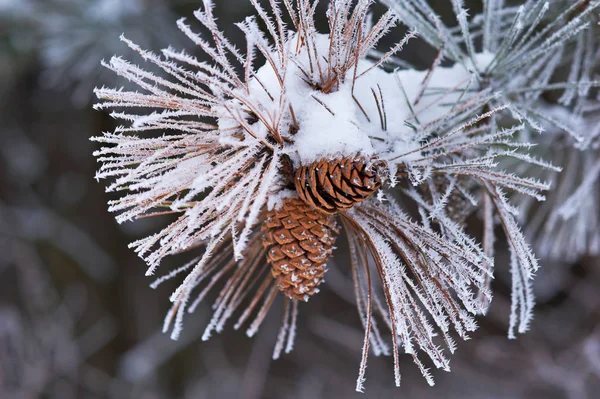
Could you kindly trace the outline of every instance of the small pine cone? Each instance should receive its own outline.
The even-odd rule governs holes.
[[[337,159],[322,159],[297,169],[295,185],[299,197],[308,204],[326,214],[333,214],[350,208],[354,205],[363,201],[381,187],[382,182],[381,175],[387,171],[387,164],[383,161],[375,159],[368,160],[361,156],[351,156]]]
[[[267,258],[272,267],[272,274],[281,290],[288,298],[307,301],[309,297],[318,292],[317,288],[323,280],[327,261],[333,250],[333,245],[339,231],[334,217],[316,211],[299,199],[286,198],[281,207],[267,213],[261,229],[263,233],[262,244],[267,250]]]

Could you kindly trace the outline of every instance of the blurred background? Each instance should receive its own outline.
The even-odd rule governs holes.
[[[179,17],[193,18],[192,11],[198,7],[197,1],[173,0],[0,0],[0,399],[27,398],[351,398],[597,398],[600,387],[600,259],[585,258],[574,264],[544,262],[535,284],[538,300],[537,312],[531,331],[517,340],[507,340],[510,283],[505,260],[500,249],[494,301],[489,316],[480,319],[481,327],[469,342],[461,342],[451,361],[452,373],[433,370],[437,385],[430,389],[408,357],[402,357],[402,388],[393,388],[392,359],[370,356],[365,395],[354,392],[363,334],[354,303],[351,279],[346,273],[343,244],[335,257],[322,292],[301,308],[295,352],[273,362],[271,356],[281,317],[281,304],[276,305],[256,338],[250,339],[242,332],[229,330],[205,343],[199,340],[210,313],[209,302],[187,318],[182,338],[174,342],[160,332],[172,286],[149,289],[150,278],[144,277],[145,265],[126,245],[160,228],[160,222],[148,219],[119,226],[107,211],[108,196],[94,177],[97,165],[91,153],[98,147],[88,139],[116,127],[107,113],[92,110],[94,86],[120,87],[125,84],[99,63],[115,54],[140,62],[118,39],[121,32],[144,48],[158,50],[170,45],[194,53],[193,45],[174,26]],[[231,24],[252,13],[248,0],[219,0],[215,4],[221,27],[234,42],[243,45],[241,33]],[[413,42],[402,55],[419,67],[426,67],[435,54],[422,43]],[[442,16],[449,15],[449,2],[433,2]],[[471,10],[476,13],[481,1],[472,1]],[[398,39],[393,34],[382,47]],[[163,270],[178,264],[165,264]]]

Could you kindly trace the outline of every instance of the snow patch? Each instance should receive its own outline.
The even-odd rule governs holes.
[[[367,156],[376,154],[384,158],[393,159],[396,163],[409,161],[421,157],[417,150],[421,145],[414,131],[414,126],[426,124],[440,118],[451,110],[452,105],[458,100],[473,77],[473,73],[460,64],[447,68],[437,67],[427,79],[427,71],[399,70],[390,73],[376,67],[361,76],[361,73],[372,67],[372,62],[365,60],[359,61],[357,73],[358,78],[352,88],[352,71],[334,92],[325,93],[310,85],[306,77],[308,58],[307,50],[304,46],[288,66],[286,75],[278,77],[269,62],[259,69],[249,84],[250,97],[265,119],[277,114],[277,110],[282,102],[292,107],[298,130],[292,138],[295,143],[284,150],[290,157],[296,167],[308,164],[322,158],[333,158],[361,154]],[[320,33],[316,38],[318,58],[326,59],[329,49],[329,37]],[[495,55],[487,52],[475,55],[475,61],[478,70],[484,70],[492,61]],[[226,112],[220,112],[219,127],[222,131],[234,127],[236,123]],[[255,123],[253,133],[264,138],[268,132],[263,124]],[[288,42],[288,46],[297,46],[295,35]],[[428,89],[427,95],[423,96],[423,84]],[[293,122],[290,116],[286,123],[290,126]]]

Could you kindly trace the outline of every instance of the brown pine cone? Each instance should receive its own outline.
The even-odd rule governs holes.
[[[374,159],[368,160],[361,156],[350,156],[336,159],[322,159],[297,169],[295,185],[299,197],[308,204],[326,214],[333,214],[350,208],[355,204],[363,201],[382,186],[381,174],[387,170],[387,164],[383,161]]]
[[[334,217],[316,211],[299,199],[287,198],[280,207],[267,213],[261,229],[263,233],[262,243],[267,250],[267,258],[272,267],[272,275],[276,280],[281,291],[291,299],[307,301],[309,297],[318,292],[317,288],[323,280],[327,260],[333,251],[333,245],[339,231]]]

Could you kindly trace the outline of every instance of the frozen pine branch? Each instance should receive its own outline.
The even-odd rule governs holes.
[[[246,39],[246,48],[237,48],[218,27],[211,0],[204,0],[193,21],[179,20],[177,26],[204,54],[197,57],[169,47],[159,54],[145,50],[123,36],[122,40],[159,74],[116,56],[103,65],[137,86],[137,90],[99,88],[97,109],[117,109],[110,114],[124,125],[95,139],[102,147],[94,153],[102,164],[96,178],[111,180],[106,189],[121,194],[109,204],[120,222],[151,216],[170,215],[172,221],[159,232],[130,244],[148,264],[147,274],[158,273],[162,259],[187,251],[198,251],[196,258],[156,279],[153,288],[170,279],[180,279],[163,327],[176,339],[181,333],[185,313],[193,312],[213,289],[219,290],[203,340],[224,329],[228,322],[254,336],[276,300],[284,295],[282,323],[274,347],[273,358],[292,350],[300,304],[318,292],[341,224],[349,241],[352,275],[358,313],[365,332],[356,390],[363,391],[369,352],[394,355],[395,384],[400,385],[399,350],[411,355],[428,382],[434,384],[428,364],[449,371],[449,357],[456,347],[455,336],[465,339],[477,328],[475,317],[486,313],[490,302],[496,222],[502,226],[511,252],[512,296],[509,336],[527,331],[535,302],[530,285],[539,263],[518,224],[519,198],[543,201],[550,186],[544,178],[560,172],[561,167],[538,155],[532,131],[541,131],[549,124],[567,132],[581,146],[594,140],[547,110],[545,94],[562,89],[562,104],[572,114],[596,83],[582,60],[592,53],[584,32],[600,2],[586,3],[584,8],[562,7],[554,23],[548,7],[528,0],[522,7],[505,7],[502,2],[486,1],[484,15],[471,16],[461,0],[452,1],[457,25],[446,27],[425,0],[384,1],[391,9],[374,21],[370,16],[371,0],[331,0],[327,9],[328,30],[320,33],[315,24],[316,3],[308,0],[269,2],[269,8],[250,0],[257,14],[237,24]],[[406,69],[384,70],[385,65],[405,66],[399,50],[418,35],[439,50],[428,71]],[[388,49],[377,49],[378,42],[399,22],[415,28]],[[465,232],[466,218],[482,208],[484,231],[480,241]],[[554,81],[568,48],[574,42],[576,63],[566,81]],[[417,216],[407,214],[404,200],[416,206]],[[584,179],[580,194],[593,184]],[[583,193],[568,200],[581,201]]]
[[[411,355],[429,383],[433,385],[433,380],[423,363],[417,357],[418,352],[425,351],[436,367],[449,370],[448,360],[433,338],[435,329],[439,330],[449,351],[454,353],[455,345],[449,334],[451,326],[459,336],[466,340],[468,331],[472,331],[477,327],[472,315],[484,312],[474,292],[483,292],[489,298],[491,294],[485,285],[486,277],[492,274],[491,261],[478,249],[459,241],[447,242],[433,231],[413,223],[395,203],[384,205],[374,202],[351,212],[347,221],[352,252],[356,254],[353,266],[354,274],[359,277],[357,284],[366,287],[367,308],[362,311],[367,318],[365,322],[367,334],[371,329],[372,295],[371,278],[367,269],[369,258],[373,261],[380,276],[380,283],[388,309],[379,309],[393,336],[396,384],[400,385],[400,372],[397,358],[399,345]],[[368,338],[365,342],[360,380],[366,367],[366,354],[370,347]],[[423,314],[422,304],[430,316]],[[433,319],[434,325],[430,325],[429,316]]]

